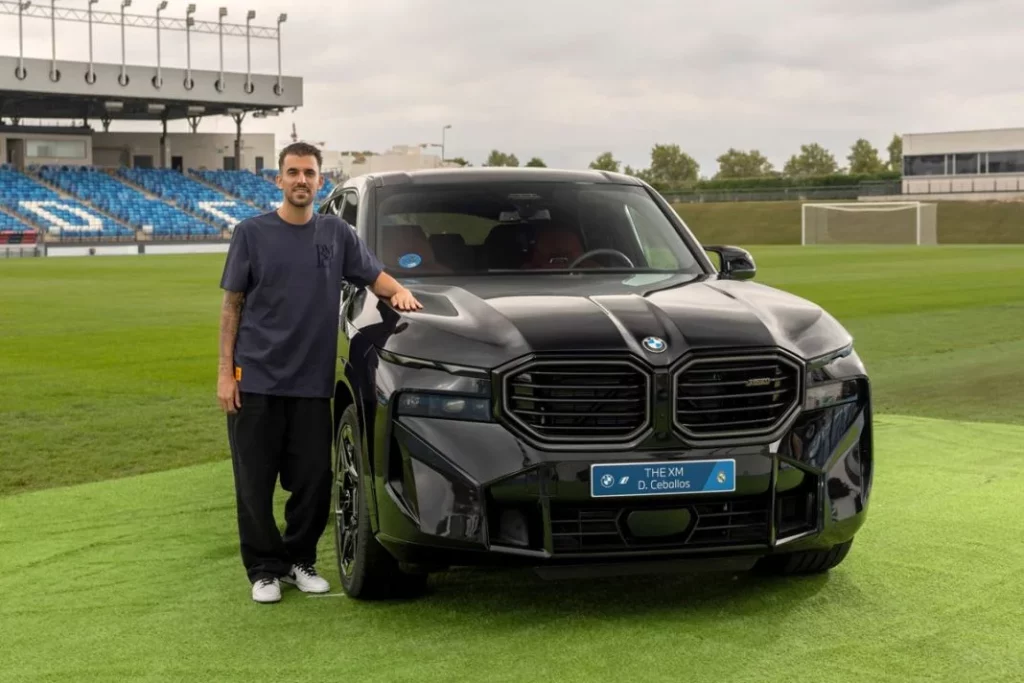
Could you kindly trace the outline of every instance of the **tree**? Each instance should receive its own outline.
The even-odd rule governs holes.
[[[801,154],[793,155],[786,163],[783,170],[784,174],[791,177],[804,176],[829,175],[838,172],[838,165],[832,153],[816,143],[801,146]]]
[[[607,171],[612,172],[619,172],[619,161],[613,158],[612,152],[608,151],[598,156],[595,160],[590,163],[589,167],[590,169]]]
[[[750,178],[771,176],[774,172],[773,166],[764,155],[757,150],[746,152],[731,148],[726,152],[718,157],[719,171],[714,178]]]
[[[458,165],[462,167],[471,166],[471,165],[465,158],[461,157],[457,157],[455,158],[451,158],[447,160],[449,163],[453,163]]]
[[[682,151],[677,144],[655,144],[651,151],[651,164],[645,175],[645,179],[652,183],[669,184],[678,184],[696,181],[699,175],[699,164],[694,158]]]
[[[870,142],[863,138],[859,138],[851,147],[851,151],[847,158],[850,164],[849,168],[849,172],[855,174],[869,174],[878,173],[884,170],[885,166],[879,156],[878,150],[872,146]]]
[[[526,164],[527,167],[547,167],[544,161],[538,157],[532,157]]]
[[[495,167],[519,167],[519,159],[513,154],[507,154],[496,150],[492,150],[484,166]]]
[[[901,136],[894,134],[894,135],[887,149],[889,157],[888,168],[892,171],[898,171],[902,170],[902,159],[903,155],[902,144],[902,140]]]

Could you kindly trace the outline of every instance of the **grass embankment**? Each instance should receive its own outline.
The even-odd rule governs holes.
[[[704,244],[721,243],[740,245],[801,244],[801,202],[731,202],[726,203],[693,204],[689,203],[674,204],[674,208]],[[1024,202],[966,201],[940,201],[937,210],[937,238],[939,244],[1024,244]],[[890,217],[887,221],[898,231],[901,224],[906,231],[913,217]],[[886,220],[875,215],[872,220]]]

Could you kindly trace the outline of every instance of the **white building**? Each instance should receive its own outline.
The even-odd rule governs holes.
[[[400,171],[408,171],[458,166],[450,162],[443,162],[439,154],[425,153],[423,146],[417,145],[396,145],[384,153],[365,155],[353,152],[324,151],[324,170],[329,171],[336,171],[347,177],[351,177],[373,172]]]
[[[902,189],[903,195],[962,195],[967,195],[971,198],[1005,198],[1015,193],[1024,193],[1024,128],[952,132],[903,134],[903,168]]]

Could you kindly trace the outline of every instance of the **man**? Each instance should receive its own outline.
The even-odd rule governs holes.
[[[367,288],[397,309],[408,311],[422,308],[413,295],[390,276],[349,225],[336,216],[314,213],[315,196],[323,184],[320,150],[305,143],[293,143],[280,152],[277,183],[284,197],[279,209],[244,220],[234,229],[220,284],[225,291],[220,326],[220,357],[217,392],[222,409],[227,413],[228,438],[233,462],[241,555],[255,602],[268,603],[281,600],[280,580],[293,584],[305,592],[328,592],[331,586],[314,569],[318,541],[327,524],[331,496],[332,400],[335,379],[340,291],[344,280]],[[286,530],[282,539],[273,514],[273,495],[278,477],[290,496],[285,506]]]

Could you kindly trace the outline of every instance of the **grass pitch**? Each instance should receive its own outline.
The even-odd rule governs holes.
[[[232,480],[222,417],[214,401],[221,256],[61,259],[0,263],[0,590],[0,681],[250,681],[277,674],[300,680],[420,681],[635,680],[740,681],[1007,681],[1024,679],[1022,505],[1024,469],[1024,247],[827,248],[754,247],[762,281],[819,302],[849,328],[872,375],[876,401],[878,464],[869,520],[845,563],[824,578],[765,580],[748,576],[708,575],[546,583],[527,573],[454,572],[432,579],[432,596],[412,603],[360,604],[339,596],[328,533],[323,540],[320,567],[335,587],[330,597],[309,597],[289,588],[279,606],[252,604],[237,552]]]
[[[0,416],[4,438],[0,439],[0,495],[220,460],[227,455],[224,419],[215,402],[222,255],[27,260],[0,263],[0,387]],[[855,336],[858,351],[871,372],[878,411],[954,419],[1024,424],[1024,275],[1024,246],[984,247],[771,247],[751,248],[759,264],[758,280],[801,295],[829,309]]]
[[[322,542],[321,570],[334,584],[334,596],[309,597],[287,586],[281,604],[252,604],[237,553],[230,464],[221,462],[119,480],[0,498],[0,625],[4,646],[2,680],[23,682],[190,681],[245,682],[277,677],[300,681],[568,681],[810,682],[1013,681],[1024,679],[1024,618],[1021,614],[1024,511],[1016,504],[1024,488],[1023,427],[881,416],[876,438],[880,459],[869,519],[845,562],[828,576],[780,581],[724,574],[545,582],[528,573],[454,572],[432,579],[432,594],[416,602],[367,604],[339,597],[329,533]]]

